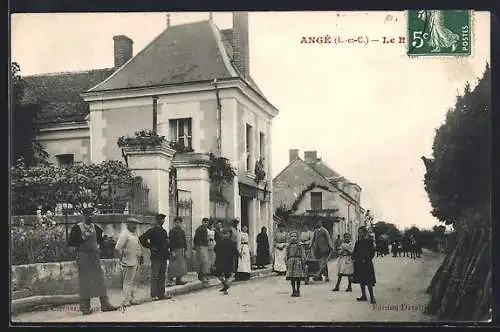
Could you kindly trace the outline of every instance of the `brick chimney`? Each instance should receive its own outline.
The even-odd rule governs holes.
[[[248,21],[248,12],[233,12],[233,32],[232,37],[233,59],[234,63],[236,67],[244,78],[248,78],[249,74],[249,44]]]
[[[318,160],[317,155],[317,151],[305,151],[304,154],[304,159],[306,163],[311,164],[316,163]]]
[[[133,41],[126,36],[123,35],[113,36],[114,44],[114,69],[116,70],[125,64],[129,60],[133,57]]]
[[[289,152],[289,163],[293,162],[295,159],[299,157],[299,150],[297,149],[290,149]]]

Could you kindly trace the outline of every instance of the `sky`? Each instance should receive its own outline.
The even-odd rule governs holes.
[[[273,177],[288,164],[288,149],[299,149],[302,158],[305,150],[316,150],[320,158],[336,171],[362,187],[361,205],[372,211],[376,219],[394,223],[402,229],[414,225],[425,229],[439,223],[430,213],[431,207],[423,183],[425,169],[420,156],[431,156],[435,130],[443,123],[447,110],[454,106],[457,94],[468,80],[474,86],[490,58],[490,17],[488,12],[474,12],[472,27],[472,55],[468,57],[407,57],[405,43],[385,44],[371,42],[367,44],[301,44],[302,37],[331,35],[344,39],[361,36],[371,39],[406,36],[406,15],[404,11],[392,12],[253,12],[249,13],[250,73],[265,95],[281,113],[273,120],[272,173]],[[113,67],[113,36],[123,34],[133,39],[134,56],[166,28],[166,13],[66,13],[62,14],[15,14],[11,20],[11,58],[20,64],[23,75]],[[209,13],[186,13],[171,13],[171,25],[208,19]],[[216,12],[214,22],[222,29],[231,27],[232,20],[230,12]]]

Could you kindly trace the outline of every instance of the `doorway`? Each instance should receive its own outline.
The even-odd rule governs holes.
[[[250,199],[247,197],[245,197],[241,196],[241,228],[243,228],[243,226],[247,226],[248,230],[249,228],[249,203]]]

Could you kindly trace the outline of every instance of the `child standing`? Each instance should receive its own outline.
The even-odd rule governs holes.
[[[231,230],[226,228],[221,231],[221,236],[220,240],[216,242],[214,250],[215,252],[215,267],[217,276],[223,285],[223,286],[220,290],[224,295],[228,294],[227,290],[230,288],[229,279],[233,271],[235,258],[238,253],[237,248],[237,244],[231,238]]]
[[[351,242],[351,236],[349,233],[345,233],[343,237],[343,241],[339,248],[338,269],[338,277],[336,285],[333,291],[339,291],[339,288],[342,277],[345,276],[348,278],[348,286],[345,292],[352,292],[351,284],[351,280],[354,270],[352,258],[352,254],[354,249],[353,245]]]
[[[286,256],[285,254],[287,271],[286,272],[286,280],[291,281],[292,289],[292,297],[300,297],[300,288],[301,280],[306,277],[305,270],[306,255],[304,250],[299,241],[299,233],[295,231],[290,234],[290,242],[286,249]]]

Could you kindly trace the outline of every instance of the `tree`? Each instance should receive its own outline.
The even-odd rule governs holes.
[[[490,191],[490,124],[491,92],[490,69],[488,64],[476,87],[471,91],[470,84],[466,84],[463,96],[458,97],[454,108],[447,113],[445,123],[438,129],[434,140],[432,158],[421,157],[427,170],[423,181],[431,203],[433,216],[448,224],[453,224],[472,211],[486,217],[489,211]]]
[[[12,165],[19,159],[22,159],[26,165],[30,166],[45,161],[48,156],[41,145],[37,142],[36,138],[37,130],[35,121],[37,112],[39,105],[23,105],[22,100],[26,82],[22,79],[20,74],[21,68],[15,61],[11,65],[11,106],[12,140],[11,146],[12,150]]]
[[[393,241],[400,238],[401,237],[401,233],[397,226],[391,223],[387,223],[382,221],[380,221],[375,224],[374,229],[376,239],[378,239],[381,235],[385,234],[389,237],[390,241]]]

